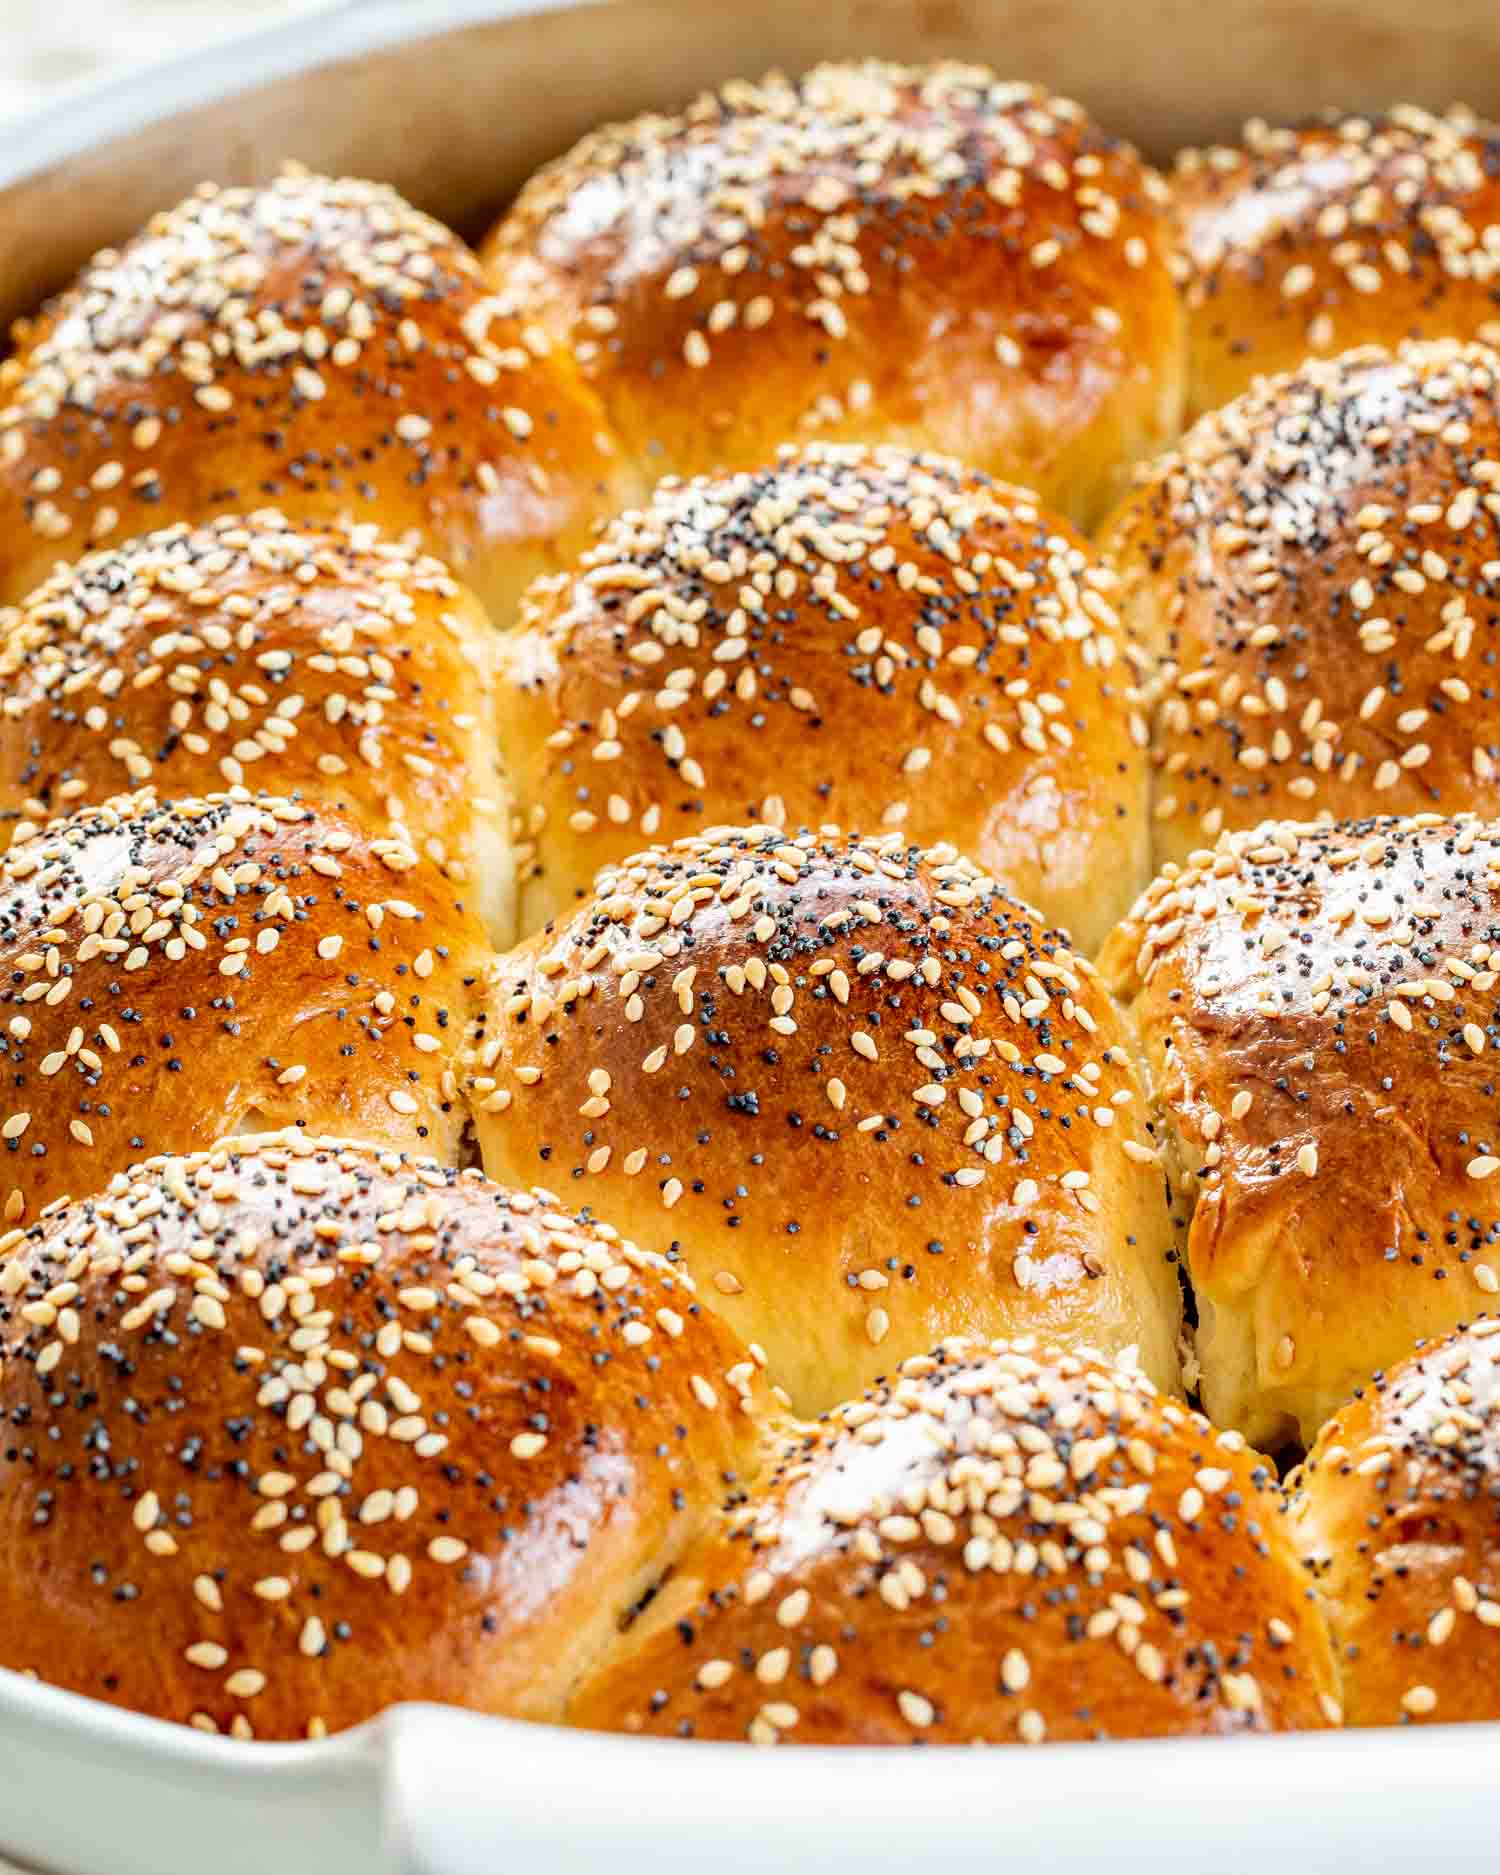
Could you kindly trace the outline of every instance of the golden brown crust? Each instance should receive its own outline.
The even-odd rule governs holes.
[[[1182,860],[1226,828],[1248,828],[1267,818],[1500,810],[1500,695],[1489,678],[1490,640],[1500,624],[1500,354],[1441,341],[1388,353],[1369,347],[1262,384],[1230,406],[1203,419],[1109,523],[1100,544],[1120,574],[1119,602],[1126,625],[1165,661],[1152,750],[1156,862]]]
[[[668,1735],[806,1743],[1022,1742],[1323,1727],[1338,1717],[1328,1637],[1280,1515],[1276,1473],[1235,1435],[1156,1395],[1136,1372],[1026,1343],[958,1343],[908,1364],[894,1383],[786,1439],[771,1482],[682,1563],[678,1579],[622,1644],[621,1656],[571,1706],[570,1723]]]
[[[546,1175],[647,1247],[681,1256],[736,1330],[761,1346],[800,1410],[821,1410],[951,1332],[1035,1332],[1118,1350],[1138,1343],[1147,1372],[1174,1384],[1180,1298],[1162,1168],[1146,1133],[1141,1089],[1118,1016],[1084,960],[950,847],[922,851],[902,839],[784,834],[766,827],[714,830],[605,871],[592,902],[496,963],[469,1079],[481,1149],[490,1174],[515,1184]]]
[[[1239,396],[1257,375],[1291,369],[1308,356],[1329,356],[1356,345],[1440,337],[1500,339],[1500,262],[1491,231],[1500,218],[1500,136],[1459,108],[1439,116],[1412,106],[1399,106],[1385,114],[1344,117],[1290,129],[1250,122],[1241,147],[1186,151],[1179,157],[1171,182],[1189,319],[1189,418]]]
[[[1444,1332],[1500,1285],[1500,1214],[1491,1177],[1500,1167],[1500,1098],[1492,1052],[1500,1037],[1500,824],[1432,816],[1315,827],[1282,823],[1223,837],[1212,853],[1160,877],[1106,947],[1100,969],[1132,1008],[1186,1197],[1197,1194],[1188,1232],[1188,1266],[1199,1304],[1203,1402],[1212,1417],[1265,1446],[1299,1428],[1304,1442],[1372,1371],[1402,1357],[1420,1335]]]
[[[371,829],[390,823],[489,910],[498,936],[508,937],[512,921],[507,808],[491,714],[494,634],[476,603],[439,562],[382,538],[373,528],[298,529],[274,512],[168,529],[64,567],[15,609],[0,612],[0,836],[148,782],[164,795],[190,796],[239,785],[341,805]]]
[[[452,1068],[488,949],[481,926],[437,869],[398,838],[364,829],[341,812],[241,794],[158,805],[149,789],[59,819],[0,857],[0,1053],[8,1089],[0,1125],[0,1186],[5,1220],[31,1222],[53,1198],[99,1191],[115,1172],[153,1152],[193,1150],[231,1131],[293,1124],[454,1158],[464,1118]]]
[[[276,505],[296,519],[375,521],[393,535],[412,529],[455,566],[505,623],[527,579],[575,551],[595,514],[611,511],[615,464],[597,406],[565,351],[521,323],[484,281],[470,250],[384,185],[289,172],[264,189],[205,188],[155,219],[122,250],[98,254],[75,284],[15,332],[15,354],[0,367],[0,600],[16,601],[38,584],[55,561],[168,524]]]
[[[1500,1477],[1498,1321],[1482,1317],[1440,1342],[1419,1342],[1417,1352],[1361,1390],[1324,1427],[1306,1460],[1288,1481],[1293,1534],[1312,1568],[1331,1624],[1349,1725],[1392,1725],[1500,1717],[1500,1516],[1495,1512]]]
[[[1498,1321],[1481,1319],[1378,1376],[1324,1426],[1305,1463],[1290,1480],[1292,1533],[1312,1567],[1332,1626],[1347,1722],[1355,1726],[1500,1718],[1500,1475]]]
[[[531,1717],[556,1717],[568,1688],[756,1459],[765,1389],[750,1358],[676,1272],[542,1194],[505,1193],[477,1175],[371,1148],[293,1136],[224,1142],[198,1157],[157,1159],[11,1240],[0,1274],[0,1407],[9,1431],[0,1455],[0,1663],[121,1706],[242,1736],[297,1737],[354,1724],[398,1700],[431,1699]]]
[[[599,130],[533,179],[481,250],[491,274],[554,332],[569,337],[644,478],[762,465],[784,440],[883,440],[936,449],[1032,487],[1082,526],[1096,519],[1131,461],[1164,444],[1177,430],[1183,377],[1183,317],[1171,274],[1165,185],[1128,147],[1100,133],[1076,104],[968,65],[905,67],[871,60],[724,86],[675,116],[652,116]]]
[[[1092,952],[1149,877],[1143,659],[1122,639],[1109,598],[1112,581],[1076,534],[1029,495],[935,456],[844,444],[783,450],[774,469],[659,485],[648,508],[614,521],[572,574],[539,583],[523,610],[523,629],[503,641],[498,719],[523,833],[523,928],[532,929],[586,896],[596,871],[649,843],[746,817],[788,827],[898,828],[919,845],[947,840]]]

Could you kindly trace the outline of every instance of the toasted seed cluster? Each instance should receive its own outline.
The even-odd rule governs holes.
[[[576,1722],[690,1737],[748,1738],[756,1742],[991,1743],[1317,1727],[1339,1720],[1328,1642],[1280,1515],[1276,1474],[1238,1436],[1157,1395],[1137,1372],[1024,1341],[952,1345],[906,1363],[891,1382],[785,1439],[770,1483],[705,1542],[682,1573],[693,1585],[690,1604],[668,1595],[569,1715]]]
[[[508,616],[521,583],[582,532],[613,472],[594,401],[577,382],[572,364],[486,285],[468,248],[385,186],[289,171],[265,189],[205,187],[149,223],[124,249],[100,252],[70,288],[16,332],[14,355],[0,363],[0,599],[19,600],[56,560],[169,523],[278,504],[297,518],[349,514],[398,532],[410,526],[463,570],[485,599]]]
[[[1175,430],[1181,399],[1181,313],[1171,276],[1165,184],[1128,147],[1102,134],[1075,102],[952,61],[911,68],[873,60],[723,86],[674,115],[653,115],[598,130],[531,180],[481,252],[494,277],[553,330],[567,334],[646,478],[760,464],[786,439],[884,439],[937,448],[1026,484],[1086,525],[1133,458],[1160,446]]]
[[[268,188],[203,187],[17,328],[0,389],[0,1158],[0,1668],[236,1738],[317,1738],[410,1698],[613,1730],[760,1742],[1007,1743],[1491,1716],[1500,1612],[1497,1321],[1464,1325],[1500,1287],[1500,1083],[1500,711],[1490,679],[1500,587],[1500,141],[1462,110],[1247,129],[1243,148],[1187,153],[1171,187],[1069,101],[972,65],[863,62],[726,85],[676,113],[603,128],[535,177],[477,255],[386,187],[288,170]],[[1206,414],[1086,545],[1136,461],[1177,436],[1185,402]],[[1250,1447],[1314,1440],[1288,1492]]]
[[[1384,114],[1332,117],[1296,128],[1250,121],[1239,146],[1184,151],[1178,157],[1170,184],[1180,237],[1179,265],[1189,311],[1189,414],[1195,416],[1240,394],[1256,375],[1289,369],[1309,356],[1326,356],[1366,342],[1441,337],[1500,341],[1500,137],[1460,107],[1440,116],[1407,104]]]
[[[7,1565],[0,1573],[0,1661],[81,1693],[236,1736],[298,1737],[356,1723],[398,1699],[436,1699],[526,1716],[556,1717],[569,1687],[754,1460],[765,1389],[753,1362],[695,1297],[689,1278],[538,1192],[508,1192],[428,1159],[294,1134],[224,1142],[194,1157],[153,1159],[39,1224],[9,1233],[0,1270],[0,1497],[6,1505]]]
[[[1163,1175],[1122,1024],[1086,960],[952,848],[917,849],[900,836],[796,835],[764,827],[712,830],[605,871],[589,904],[496,963],[467,1078],[486,1170],[510,1184],[546,1176],[652,1249],[683,1257],[732,1326],[762,1345],[799,1408],[820,1410],[951,1332],[1062,1328],[1112,1352],[1136,1344],[1152,1377],[1174,1381],[1180,1300]]]
[[[453,1065],[486,947],[481,928],[437,870],[397,837],[366,832],[342,813],[240,792],[160,805],[148,789],[50,823],[0,857],[0,1056],[8,1095],[0,1119],[0,1207],[8,1223],[30,1223],[53,1198],[101,1189],[115,1172],[153,1152],[190,1149],[248,1125],[296,1123],[454,1155],[462,1121]]]
[[[1212,1417],[1266,1446],[1299,1429],[1306,1440],[1374,1369],[1405,1354],[1418,1334],[1444,1332],[1500,1287],[1500,1185],[1489,1182],[1500,1166],[1500,824],[1422,816],[1317,826],[1279,822],[1229,836],[1182,868],[1167,867],[1105,949],[1103,975],[1132,1004],[1184,1193],[1195,1196],[1187,1259],[1199,1302],[1203,1398]]]
[[[1180,859],[1222,831],[1275,817],[1500,809],[1500,701],[1490,673],[1500,594],[1500,356],[1481,346],[1438,343],[1358,350],[1269,381],[1199,423],[1111,522],[1103,546],[1121,575],[1120,602],[1126,622],[1166,659],[1153,750],[1157,858]]]
[[[1122,639],[1110,600],[1112,580],[1075,533],[1024,492],[968,471],[944,458],[885,448],[822,444],[783,451],[774,469],[660,485],[649,507],[615,520],[573,574],[539,582],[502,652],[501,732],[521,815],[528,926],[584,897],[598,868],[653,842],[729,821],[899,829],[917,842],[949,841],[1093,949],[1147,878],[1145,656]]]
[[[192,795],[244,786],[342,804],[372,827],[384,822],[487,904],[506,901],[507,817],[489,708],[493,635],[478,608],[441,563],[385,539],[369,526],[309,531],[269,511],[192,528],[182,524],[60,569],[18,607],[0,612],[0,830],[24,838],[53,815],[149,783],[164,793]]]
[[[1313,1567],[1332,1622],[1349,1723],[1359,1725],[1494,1718],[1494,1683],[1500,1659],[1500,1538],[1495,1499],[1500,1471],[1500,1320],[1484,1318],[1436,1343],[1419,1343],[1415,1354],[1371,1382],[1328,1423],[1291,1484],[1293,1531]]]

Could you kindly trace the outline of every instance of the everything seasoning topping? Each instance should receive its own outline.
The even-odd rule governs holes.
[[[456,1144],[460,1117],[449,1058],[461,1035],[482,937],[434,869],[398,837],[366,835],[342,817],[283,800],[231,794],[159,805],[148,789],[56,821],[13,845],[0,861],[0,1041],[12,1109],[0,1125],[6,1163],[4,1217],[17,1224],[62,1192],[97,1187],[123,1166],[156,1150],[187,1147],[249,1123],[356,1117],[372,1139]]]
[[[1325,1641],[1288,1556],[1274,1471],[1235,1435],[1156,1393],[1136,1371],[1021,1341],[949,1347],[905,1363],[895,1379],[786,1440],[767,1484],[731,1518],[706,1568],[706,1592],[687,1618],[644,1648],[585,1702],[581,1718],[682,1736],[745,1737],[762,1744],[832,1738],[871,1743],[1023,1742],[1182,1730],[1235,1731],[1338,1722]]]
[[[601,873],[590,903],[497,964],[468,1082],[488,1165],[516,1180],[533,1164],[580,1190],[656,1248],[682,1243],[701,1281],[713,1280],[729,1310],[773,1245],[783,1242],[807,1281],[828,1281],[839,1316],[856,1309],[868,1344],[933,1337],[902,1322],[923,1307],[924,1284],[983,1282],[1011,1295],[1088,1289],[1114,1258],[1120,1227],[1150,1231],[1142,1259],[1159,1265],[1169,1233],[1134,1069],[1091,965],[952,848],[917,849],[901,837],[821,836],[761,828],[712,830]],[[839,1223],[855,1217],[880,1192],[881,1226],[873,1238]],[[971,1279],[962,1258],[983,1245],[986,1275]]]
[[[1488,801],[1500,774],[1500,705],[1489,673],[1500,583],[1500,358],[1482,346],[1439,343],[1403,346],[1395,355],[1371,347],[1271,380],[1199,422],[1115,522],[1107,546],[1121,576],[1123,616],[1167,656],[1155,746],[1155,814],[1169,851],[1179,858],[1196,843],[1272,815],[1452,809]]]
[[[290,170],[264,189],[203,187],[179,206],[156,216],[129,246],[97,254],[75,285],[17,330],[15,354],[0,363],[0,467],[25,524],[41,542],[75,552],[185,515],[255,509],[274,501],[297,513],[377,509],[383,525],[418,524],[460,562],[492,525],[505,535],[549,501],[549,470],[533,439],[549,422],[558,386],[539,366],[551,347],[486,286],[475,258],[454,235],[382,185]],[[502,486],[514,488],[506,514],[493,507]]]
[[[485,650],[461,589],[440,562],[384,539],[369,526],[309,532],[266,510],[249,518],[170,528],[60,570],[18,607],[0,611],[0,773],[18,839],[56,812],[147,783],[181,792],[273,782],[279,794],[301,790],[362,808],[463,880],[470,859],[464,816],[478,805],[461,773],[464,759],[475,758],[479,717],[450,707],[447,694],[466,695]]]
[[[7,1494],[31,1506],[30,1549],[86,1613],[127,1601],[142,1631],[136,1642],[82,1657],[41,1622],[7,1621],[7,1660],[121,1703],[148,1703],[153,1650],[168,1649],[192,1671],[170,1670],[184,1721],[251,1737],[267,1707],[269,1735],[317,1735],[434,1685],[453,1698],[462,1662],[476,1697],[557,1699],[567,1684],[571,1627],[587,1616],[579,1582],[594,1549],[628,1581],[610,1503],[628,1476],[638,1511],[651,1501],[639,1567],[667,1569],[692,1520],[675,1514],[696,1474],[710,1502],[726,1489],[764,1391],[753,1363],[697,1304],[690,1279],[539,1193],[503,1192],[473,1173],[368,1147],[289,1134],[220,1144],[196,1157],[154,1160],[12,1238],[0,1274],[0,1385],[9,1433],[0,1461]],[[383,1636],[399,1635],[400,1660],[386,1664]],[[540,1603],[529,1572],[548,1574]]]
[[[774,470],[659,485],[649,508],[621,516],[583,560],[580,574],[541,582],[502,656],[519,752],[535,746],[537,698],[558,722],[533,765],[517,753],[525,832],[540,865],[580,878],[646,842],[742,815],[779,827],[827,823],[904,828],[917,839],[946,837],[1003,874],[1007,860],[1021,862],[1024,890],[1049,872],[1037,849],[1066,821],[1111,830],[1140,811],[1146,726],[1140,703],[1145,656],[1121,637],[1111,601],[1113,580],[1077,537],[1025,492],[971,473],[944,458],[891,448],[816,445],[783,452]],[[1028,841],[994,805],[1014,789],[1035,837]],[[565,877],[546,893],[552,906],[566,901]]]
[[[1441,116],[1404,104],[1383,115],[1351,116],[1300,128],[1273,127],[1258,119],[1246,125],[1242,147],[1184,151],[1172,177],[1184,224],[1184,276],[1190,307],[1211,312],[1226,275],[1242,272],[1279,300],[1289,330],[1279,350],[1328,351],[1345,327],[1393,296],[1415,303],[1420,333],[1448,332],[1500,340],[1500,322],[1483,311],[1500,259],[1494,235],[1500,140],[1459,107]],[[1228,348],[1234,336],[1226,327],[1221,340]]]
[[[1281,1244],[1294,1247],[1298,1267],[1273,1283],[1257,1319],[1260,1390],[1285,1394],[1309,1433],[1381,1359],[1397,1358],[1424,1327],[1451,1325],[1500,1284],[1500,1222],[1489,1181],[1500,1164],[1500,1095],[1491,1054],[1500,1044],[1500,826],[1430,815],[1323,826],[1275,822],[1228,836],[1181,868],[1168,866],[1106,950],[1103,974],[1130,994],[1189,1192],[1197,1194],[1188,1254],[1195,1285],[1221,1308],[1238,1307]],[[1389,1295],[1389,1329],[1378,1327],[1372,1296]],[[1339,1307],[1319,1271],[1341,1268]],[[1207,1362],[1209,1407],[1226,1413]],[[1273,1417],[1258,1437],[1283,1430]]]
[[[1500,142],[1464,112],[1352,117],[1183,156],[1172,189],[1070,101],[971,65],[864,62],[741,83],[592,135],[530,181],[480,257],[385,186],[288,170],[267,188],[201,187],[16,329],[0,396],[0,1667],[235,1738],[321,1737],[412,1698],[555,1722],[750,1742],[1000,1743],[1494,1716],[1485,1629],[1500,1628],[1500,1322],[1467,1323],[1500,1283],[1500,731],[1492,672],[1500,595]],[[1210,413],[1151,467],[1095,552],[1043,500],[1091,525],[1136,458],[1176,432],[1184,374]],[[1313,1443],[1288,1492],[1250,1444]],[[1236,370],[1307,359],[1225,402]]]
[[[1351,1721],[1364,1724],[1486,1717],[1500,1617],[1500,1575],[1496,1571],[1494,1503],[1500,1483],[1500,1320],[1481,1318],[1444,1340],[1425,1344],[1387,1373],[1379,1373],[1323,1428],[1305,1464],[1290,1478],[1292,1527],[1327,1598],[1331,1622],[1349,1680]]]
[[[993,429],[1007,458],[1049,459],[1056,439],[1019,436],[1026,422],[992,390],[965,402],[961,419],[945,420],[929,353],[940,328],[944,362],[993,386],[1057,376],[1060,357],[1090,385],[1075,401],[1093,407],[1103,386],[1138,370],[1127,349],[1133,334],[1154,363],[1175,323],[1164,184],[1127,146],[1101,133],[1076,103],[953,61],[912,68],[871,60],[729,84],[673,115],[652,115],[598,130],[531,180],[484,250],[492,272],[554,330],[564,331],[648,470],[660,434],[679,469],[741,459],[734,446],[769,421],[772,447],[802,429],[855,436],[874,425],[892,436],[921,432],[985,463]],[[702,424],[700,375],[745,372],[745,401],[712,408],[700,435],[683,429],[671,384]],[[1140,412],[1141,426],[1164,440],[1159,416]],[[931,299],[934,278],[945,280],[941,315]],[[1068,407],[1059,420],[1078,427],[1079,410]],[[957,317],[950,283],[963,276]]]

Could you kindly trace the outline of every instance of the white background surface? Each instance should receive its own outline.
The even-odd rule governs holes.
[[[0,0],[0,118],[23,111],[61,86],[186,50],[298,11],[310,11],[323,0]]]

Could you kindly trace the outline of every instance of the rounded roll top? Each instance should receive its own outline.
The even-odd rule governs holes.
[[[514,915],[508,802],[493,719],[493,633],[475,601],[440,562],[389,540],[372,527],[300,528],[273,511],[166,529],[60,569],[17,607],[0,613],[0,831],[21,838],[56,813],[150,783],[164,796],[194,796],[237,786],[344,807],[373,828],[386,821],[481,903],[498,938],[509,938]]]
[[[1235,1436],[1155,1393],[1137,1372],[1027,1341],[955,1344],[907,1363],[890,1382],[785,1440],[765,1491],[702,1540],[662,1599],[623,1642],[622,1657],[580,1696],[573,1720],[665,1735],[796,1743],[1003,1743],[1319,1727],[1339,1718],[1328,1642],[1281,1516],[1274,1472]]]
[[[1170,177],[1189,323],[1189,417],[1228,402],[1259,376],[1366,343],[1441,338],[1500,340],[1496,298],[1500,257],[1493,230],[1500,216],[1500,137],[1461,107],[1441,115],[1403,104],[1385,113],[1336,115],[1295,128],[1248,123],[1241,145],[1182,152]]]
[[[793,829],[832,823],[874,834],[893,826],[920,844],[948,841],[1092,950],[1148,877],[1145,656],[1122,635],[1111,601],[1113,579],[1073,530],[1029,495],[942,458],[894,449],[821,444],[782,451],[773,469],[660,485],[649,507],[616,520],[572,574],[539,584],[501,653],[500,717],[524,840],[523,922],[531,928],[585,896],[595,871],[645,845],[747,817]]]
[[[1444,342],[1355,351],[1268,381],[1200,422],[1113,518],[1101,542],[1120,579],[1119,603],[1126,626],[1165,661],[1152,747],[1156,862],[1183,859],[1227,829],[1254,827],[1261,819],[1500,810],[1500,712],[1486,674],[1500,561],[1499,355],[1482,346]]]
[[[551,332],[568,338],[641,477],[759,466],[785,441],[876,439],[941,450],[1030,487],[1082,525],[1094,520],[1133,460],[1169,440],[1179,419],[1184,325],[1174,285],[1164,183],[1128,147],[1102,133],[1075,102],[953,62],[911,67],[870,60],[728,85],[673,114],[602,128],[533,178],[481,250],[493,278]]]
[[[761,1344],[800,1410],[823,1408],[976,1320],[998,1331],[1070,1332],[1113,1351],[1137,1344],[1147,1370],[1167,1384],[1175,1378],[1181,1305],[1162,1170],[1124,1030],[1107,995],[1064,938],[950,848],[918,849],[900,837],[789,835],[765,827],[715,830],[606,871],[589,903],[494,966],[467,1081],[487,1170],[508,1183],[546,1174],[646,1246],[684,1257],[704,1292],[744,1336]]]
[[[296,518],[373,520],[395,535],[409,528],[456,565],[506,622],[525,581],[577,545],[594,514],[607,510],[614,463],[595,404],[567,358],[496,296],[463,242],[387,186],[290,170],[262,189],[205,187],[153,220],[124,248],[99,253],[72,286],[16,331],[14,354],[0,365],[0,599],[20,599],[58,560],[171,523],[279,505]]]
[[[54,1197],[100,1191],[114,1173],[153,1153],[205,1146],[224,1133],[293,1123],[455,1157],[464,1119],[453,1069],[487,950],[482,928],[438,869],[397,838],[372,835],[343,814],[277,799],[222,796],[164,804],[147,789],[53,823],[0,858],[0,1042],[8,1086],[0,1170],[4,1219],[29,1224]]]
[[[1190,1216],[1187,1261],[1198,1302],[1202,1396],[1211,1416],[1265,1445],[1299,1434],[1305,1441],[1374,1370],[1404,1355],[1421,1333],[1439,1333],[1467,1318],[1500,1283],[1500,1111],[1492,1052],[1500,1040],[1496,987],[1500,939],[1500,825],[1432,816],[1319,826],[1278,822],[1221,839],[1217,847],[1157,881],[1106,947],[1101,972],[1128,1004],[1160,1107],[1165,1145]]]
[[[1411,1356],[1375,1378],[1325,1424],[1304,1464],[1291,1480],[1294,1535],[1312,1569],[1331,1622],[1351,1725],[1383,1725],[1493,1718],[1495,1674],[1500,1664],[1500,1564],[1496,1509],[1500,1488],[1500,1376],[1495,1319],[1484,1318],[1445,1338],[1420,1344]]]
[[[13,1433],[0,1457],[0,1521],[10,1565],[0,1574],[0,1664],[117,1704],[241,1736],[294,1739],[357,1723],[399,1699],[431,1699],[548,1719],[757,1456],[766,1391],[751,1357],[697,1300],[686,1277],[541,1193],[507,1192],[429,1159],[295,1134],[224,1142],[194,1157],[153,1159],[27,1231],[0,1268],[0,1406]]]

